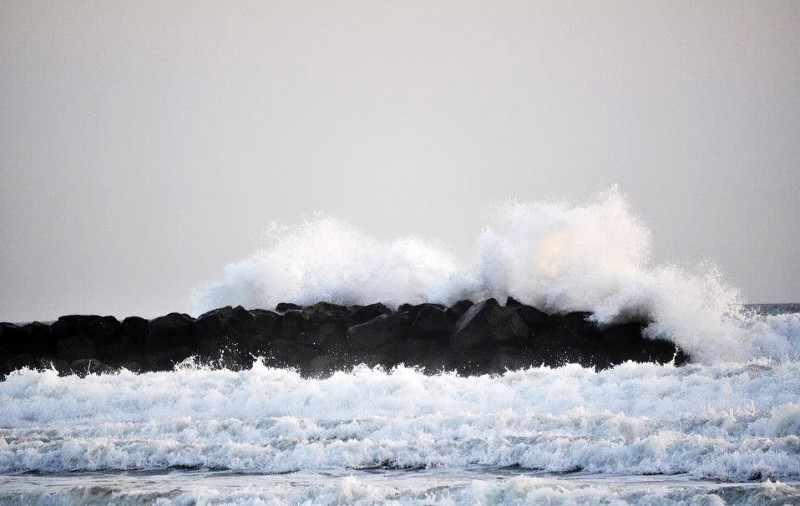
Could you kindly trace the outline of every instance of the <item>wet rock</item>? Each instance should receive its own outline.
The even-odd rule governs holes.
[[[150,333],[151,327],[150,321],[144,318],[136,316],[131,316],[124,319],[121,324],[122,332],[124,335],[139,345],[144,345],[145,338]]]
[[[471,348],[490,341],[524,341],[527,336],[527,326],[520,316],[512,309],[503,308],[492,298],[472,306],[462,315],[456,323],[454,332],[450,338],[450,342],[453,347],[458,349]]]
[[[273,336],[273,333],[278,326],[281,316],[274,312],[266,310],[252,310],[253,319],[250,325],[250,331],[262,338],[267,340]]]
[[[529,332],[535,334],[552,325],[553,319],[546,313],[534,307],[522,304],[518,304],[514,306],[506,306],[512,308],[522,319],[526,323]]]
[[[201,338],[212,336],[216,336],[223,333],[226,329],[231,319],[234,309],[230,306],[224,306],[204,313],[197,317],[193,323],[194,329],[194,333]]]
[[[283,313],[287,311],[294,310],[301,310],[303,307],[293,303],[282,302],[277,304],[275,310],[280,313]]]
[[[361,349],[375,351],[383,349],[385,350],[390,348],[408,334],[410,323],[408,319],[401,316],[385,314],[361,324],[350,327],[347,332],[347,337],[352,346],[357,349]]]
[[[190,316],[180,313],[174,312],[154,319],[150,322],[151,328],[146,340],[146,345],[151,348],[159,348],[175,346],[191,346],[193,342],[193,320]]]
[[[15,324],[5,322],[0,324],[0,338],[2,338],[0,345],[9,350],[12,355],[24,353],[30,350],[30,344],[28,340],[28,334],[25,329]]]
[[[349,316],[349,310],[344,306],[323,302],[322,301],[302,309],[303,318],[311,325],[319,325],[343,322],[347,320]]]
[[[85,359],[96,358],[96,348],[94,340],[88,337],[77,336],[65,337],[58,341],[58,353],[57,357],[71,363],[76,360]]]
[[[59,376],[65,376],[73,373],[69,363],[66,361],[61,359],[49,357],[44,357],[38,360],[38,369],[42,371],[49,370],[55,370]]]
[[[422,304],[414,308],[414,310],[409,312],[409,315],[412,319],[412,327],[416,335],[426,338],[443,338],[449,335],[452,331],[454,327],[454,323],[448,316],[444,307],[439,305],[431,304]]]
[[[461,317],[468,309],[474,305],[473,301],[467,300],[460,300],[449,307],[446,311],[447,316],[454,322],[461,318]]]
[[[27,354],[21,354],[10,357],[7,361],[6,366],[8,371],[12,371],[27,368],[32,370],[36,370],[38,365],[35,359],[31,355]]]
[[[122,328],[121,324],[114,316],[101,316],[89,322],[87,331],[88,331],[87,335],[96,339],[101,340],[113,338],[121,332]]]
[[[349,326],[359,325],[384,314],[391,314],[392,312],[388,307],[381,303],[377,303],[355,308],[350,315],[349,320]]]
[[[550,315],[510,297],[503,308],[493,298],[475,304],[465,300],[447,307],[437,304],[405,304],[395,312],[381,303],[349,307],[323,302],[303,307],[286,303],[279,305],[280,312],[227,306],[204,313],[197,318],[174,312],[151,320],[131,316],[119,322],[116,318],[93,315],[66,315],[51,324],[35,322],[22,326],[9,323],[0,323],[0,377],[19,367],[41,368],[50,362],[62,373],[68,364],[79,362],[81,370],[127,367],[137,371],[166,371],[193,355],[199,362],[234,369],[250,367],[255,357],[263,357],[268,366],[295,368],[304,374],[327,375],[336,370],[347,370],[359,364],[380,365],[389,368],[399,364],[424,368],[427,372],[456,371],[461,374],[484,374],[539,365],[560,366],[571,362],[602,369],[630,360],[682,364],[690,358],[670,341],[642,337],[646,322],[632,322],[599,328],[584,311]]]
[[[90,374],[106,374],[115,371],[111,367],[95,359],[81,359],[71,362],[70,367],[75,374],[83,378]]]

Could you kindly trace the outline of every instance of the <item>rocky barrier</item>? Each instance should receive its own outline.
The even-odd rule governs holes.
[[[53,323],[0,324],[0,374],[4,377],[11,371],[25,367],[38,369],[53,368],[61,374],[105,373],[124,368],[137,372],[169,370],[191,356],[199,363],[232,369],[249,368],[258,356],[269,366],[294,368],[308,376],[321,376],[359,364],[380,365],[389,368],[399,364],[422,367],[427,372],[454,371],[464,375],[495,373],[533,366],[559,366],[570,362],[603,370],[626,361],[684,364],[690,357],[668,340],[643,338],[642,331],[647,322],[633,322],[602,328],[587,320],[589,313],[548,314],[510,298],[504,307],[493,298],[479,302],[461,301],[447,307],[436,304],[402,305],[395,311],[382,304],[347,307],[323,302],[303,307],[287,303],[279,304],[274,311],[225,306],[196,317],[174,312],[151,320],[133,316],[121,320],[111,316],[79,315],[63,316]]]

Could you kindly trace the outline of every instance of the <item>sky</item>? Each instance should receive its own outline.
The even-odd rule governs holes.
[[[800,1],[374,1],[142,1],[0,0],[0,321],[46,320],[71,313],[157,316],[172,311],[190,311],[190,291],[221,278],[223,267],[263,246],[264,230],[273,222],[291,224],[316,211],[335,216],[382,240],[412,234],[440,243],[458,254],[469,249],[485,224],[486,209],[500,201],[555,199],[580,203],[615,184],[652,232],[652,261],[689,266],[711,259],[748,302],[800,302]]]

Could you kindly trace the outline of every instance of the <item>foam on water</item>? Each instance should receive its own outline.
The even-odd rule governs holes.
[[[776,505],[796,504],[800,499],[800,490],[796,484],[769,481],[761,483],[731,484],[692,481],[681,477],[630,479],[567,478],[555,476],[510,476],[506,473],[495,473],[479,478],[468,472],[387,473],[383,474],[353,473],[349,476],[329,476],[301,473],[286,477],[191,472],[142,476],[105,474],[84,476],[80,485],[71,477],[43,477],[34,475],[0,478],[0,502],[7,504],[85,505],[90,504],[233,505],[297,504],[414,505],[500,504],[514,505],[533,504],[566,505],[626,504],[671,505]]]
[[[226,266],[223,279],[195,292],[193,299],[196,314],[225,304],[270,308],[283,301],[305,304],[323,301],[345,304],[437,302],[447,304],[466,298],[476,300],[494,296],[502,302],[509,295],[550,312],[589,310],[600,324],[622,321],[637,317],[651,319],[647,335],[671,339],[690,353],[695,361],[710,363],[766,357],[774,359],[800,357],[800,321],[797,316],[756,316],[743,310],[738,291],[727,285],[711,263],[689,272],[672,265],[650,265],[649,258],[651,243],[648,227],[631,212],[623,196],[612,190],[589,204],[573,207],[558,203],[507,204],[499,210],[497,219],[478,237],[474,259],[463,264],[444,251],[418,239],[405,238],[386,243],[375,241],[346,223],[325,217],[305,222],[297,228],[274,227],[270,245],[246,259]]]
[[[265,473],[373,468],[454,468],[515,466],[550,472],[590,472],[630,475],[687,473],[692,477],[738,480],[762,477],[800,479],[800,372],[796,363],[761,361],[745,364],[693,365],[681,367],[629,363],[600,373],[577,366],[509,372],[499,377],[428,376],[404,367],[389,372],[362,367],[324,379],[305,379],[291,371],[267,368],[259,362],[250,370],[238,372],[188,367],[161,373],[58,377],[55,372],[14,372],[0,387],[0,473],[196,468]]]

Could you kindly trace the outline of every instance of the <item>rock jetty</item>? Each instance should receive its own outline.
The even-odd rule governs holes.
[[[478,302],[460,301],[449,307],[430,303],[415,305],[405,304],[394,310],[382,304],[345,306],[322,302],[303,307],[288,303],[279,304],[274,311],[230,306],[215,309],[194,318],[186,314],[172,313],[149,320],[134,315],[120,321],[113,316],[79,315],[63,316],[53,323],[0,324],[0,377],[23,367],[35,369],[52,368],[63,374],[107,373],[123,368],[137,372],[165,371],[192,356],[200,364],[237,370],[250,367],[259,356],[267,366],[295,368],[305,376],[323,376],[361,364],[390,368],[400,364],[424,368],[430,374],[451,370],[463,375],[485,374],[543,365],[554,367],[573,362],[600,370],[628,361],[684,364],[690,357],[670,341],[643,337],[642,332],[648,321],[632,321],[602,328],[589,320],[586,311],[551,315],[510,298],[504,307],[493,298]]]

